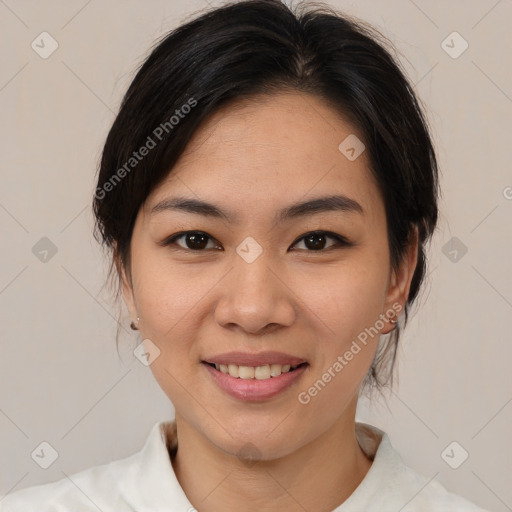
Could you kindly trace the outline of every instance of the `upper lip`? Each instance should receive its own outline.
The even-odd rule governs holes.
[[[306,361],[304,359],[284,353],[272,351],[267,351],[255,353],[241,352],[234,352],[236,351],[209,356],[203,360],[208,363],[221,364],[227,365],[232,364],[240,366],[255,366],[253,367],[275,364],[297,366]]]

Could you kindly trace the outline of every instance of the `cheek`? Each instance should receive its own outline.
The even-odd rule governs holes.
[[[380,337],[380,329],[376,325],[383,308],[383,292],[386,282],[385,276],[368,269],[362,271],[354,267],[351,272],[332,273],[329,286],[319,290],[303,289],[302,294],[305,299],[305,305],[315,313],[311,317],[313,323],[312,332],[317,334],[315,351],[316,364],[311,367],[311,373],[296,395],[304,417],[312,419],[321,417],[324,423],[334,422],[357,394],[359,387],[374,359]]]
[[[199,348],[196,342],[199,337],[200,326],[204,323],[207,312],[205,308],[207,297],[206,293],[214,286],[216,281],[210,273],[209,277],[201,276],[193,270],[193,266],[170,263],[165,257],[146,254],[139,268],[140,281],[136,287],[136,291],[141,320],[141,336],[149,339],[158,347],[160,354],[149,367],[157,382],[172,402],[176,410],[186,410],[190,405],[190,396],[201,396],[200,390],[196,390],[195,374],[199,358]]]
[[[294,289],[304,304],[324,324],[327,334],[341,341],[350,339],[357,335],[361,330],[374,324],[382,312],[385,301],[387,278],[387,273],[385,268],[377,263],[375,258],[355,258],[351,261],[328,268],[320,269],[307,277],[295,282]]]
[[[370,254],[330,269],[325,269],[312,279],[302,280],[302,288],[297,288],[297,293],[304,302],[304,311],[311,311],[310,319],[314,324],[311,329],[315,334],[315,355],[318,364],[314,367],[308,383],[312,387],[319,380],[318,385],[311,392],[311,397],[321,393],[322,397],[313,408],[334,400],[343,408],[343,398],[349,399],[357,389],[359,384],[366,374],[374,358],[380,337],[380,332],[383,326],[379,320],[383,311],[387,279],[387,269],[380,264],[378,256]],[[315,282],[326,283],[321,286],[310,286]]]
[[[201,299],[205,293],[214,283],[205,282],[205,278],[194,271],[193,265],[181,265],[171,261],[159,251],[147,251],[134,260],[133,265],[135,280],[135,292],[141,319],[142,334],[147,337],[154,337],[159,344],[173,339],[180,340],[178,334],[200,308]],[[198,321],[197,316],[193,320]]]

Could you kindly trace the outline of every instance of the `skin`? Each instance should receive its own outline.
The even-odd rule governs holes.
[[[371,326],[394,304],[405,305],[417,258],[417,238],[410,246],[397,273],[391,269],[384,204],[368,165],[366,151],[351,162],[337,149],[342,140],[359,131],[320,99],[307,94],[285,92],[228,105],[201,126],[167,179],[153,191],[137,215],[131,243],[131,268],[121,274],[124,300],[134,321],[140,316],[138,326],[143,339],[150,339],[161,352],[149,368],[175,407],[179,451],[172,462],[177,478],[193,506],[201,512],[236,510],[256,511],[295,510],[330,511],[347,499],[364,478],[372,463],[360,449],[355,433],[355,414],[359,388],[373,361],[378,341],[377,335],[306,405],[299,403],[298,394],[308,389],[350,346],[359,333]],[[274,398],[254,403],[234,399],[219,388],[200,361],[212,355],[230,351],[256,352],[273,349],[304,358],[310,366],[292,386]],[[333,211],[314,214],[279,223],[274,221],[275,212],[296,202],[334,194],[342,194],[360,203],[365,213]],[[153,205],[176,194],[207,201],[238,216],[237,223],[169,209],[151,216]],[[208,233],[208,247],[195,252],[184,236],[168,247],[159,244],[172,235],[187,230]],[[337,246],[336,240],[326,237],[323,248],[315,251],[302,237],[312,230],[330,231],[348,239],[352,246]],[[247,236],[254,238],[264,250],[256,260],[248,264],[235,250]],[[249,442],[259,451],[259,461],[252,464],[236,455]],[[389,333],[394,325],[385,321],[381,333]]]

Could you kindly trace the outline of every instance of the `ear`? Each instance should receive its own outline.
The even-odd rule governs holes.
[[[129,268],[127,273],[126,270],[122,263],[118,250],[117,241],[114,246],[114,255],[113,253],[114,262],[119,278],[123,299],[131,317],[132,321],[136,322],[138,316],[134,298],[133,287],[130,270]]]
[[[413,276],[417,265],[418,251],[418,227],[414,226],[410,241],[404,253],[402,260],[398,269],[391,272],[385,303],[385,311],[397,311],[397,318],[404,309],[408,296]],[[391,332],[394,328],[394,324],[387,322],[385,327],[382,331],[382,335]]]

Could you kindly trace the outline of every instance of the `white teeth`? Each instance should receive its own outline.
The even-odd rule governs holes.
[[[226,365],[224,364],[215,364],[215,368],[225,374],[229,374],[231,377],[244,379],[245,380],[251,379],[264,380],[273,377],[277,377],[283,373],[287,373],[292,369],[294,369],[298,366],[292,366],[288,364],[284,365],[277,364],[265,365],[255,367],[247,366],[241,366],[233,364]]]
[[[270,368],[269,364],[264,366],[259,366],[255,368],[255,378],[258,380],[269,379],[271,375],[270,372]]]
[[[255,368],[253,367],[243,366],[239,366],[239,377],[242,379],[253,379],[255,374]]]
[[[270,365],[270,375],[273,377],[279,376],[281,373],[282,365],[277,364],[274,364]]]
[[[238,366],[233,364],[229,364],[228,367],[229,375],[233,377],[238,378],[239,376],[239,368]]]

